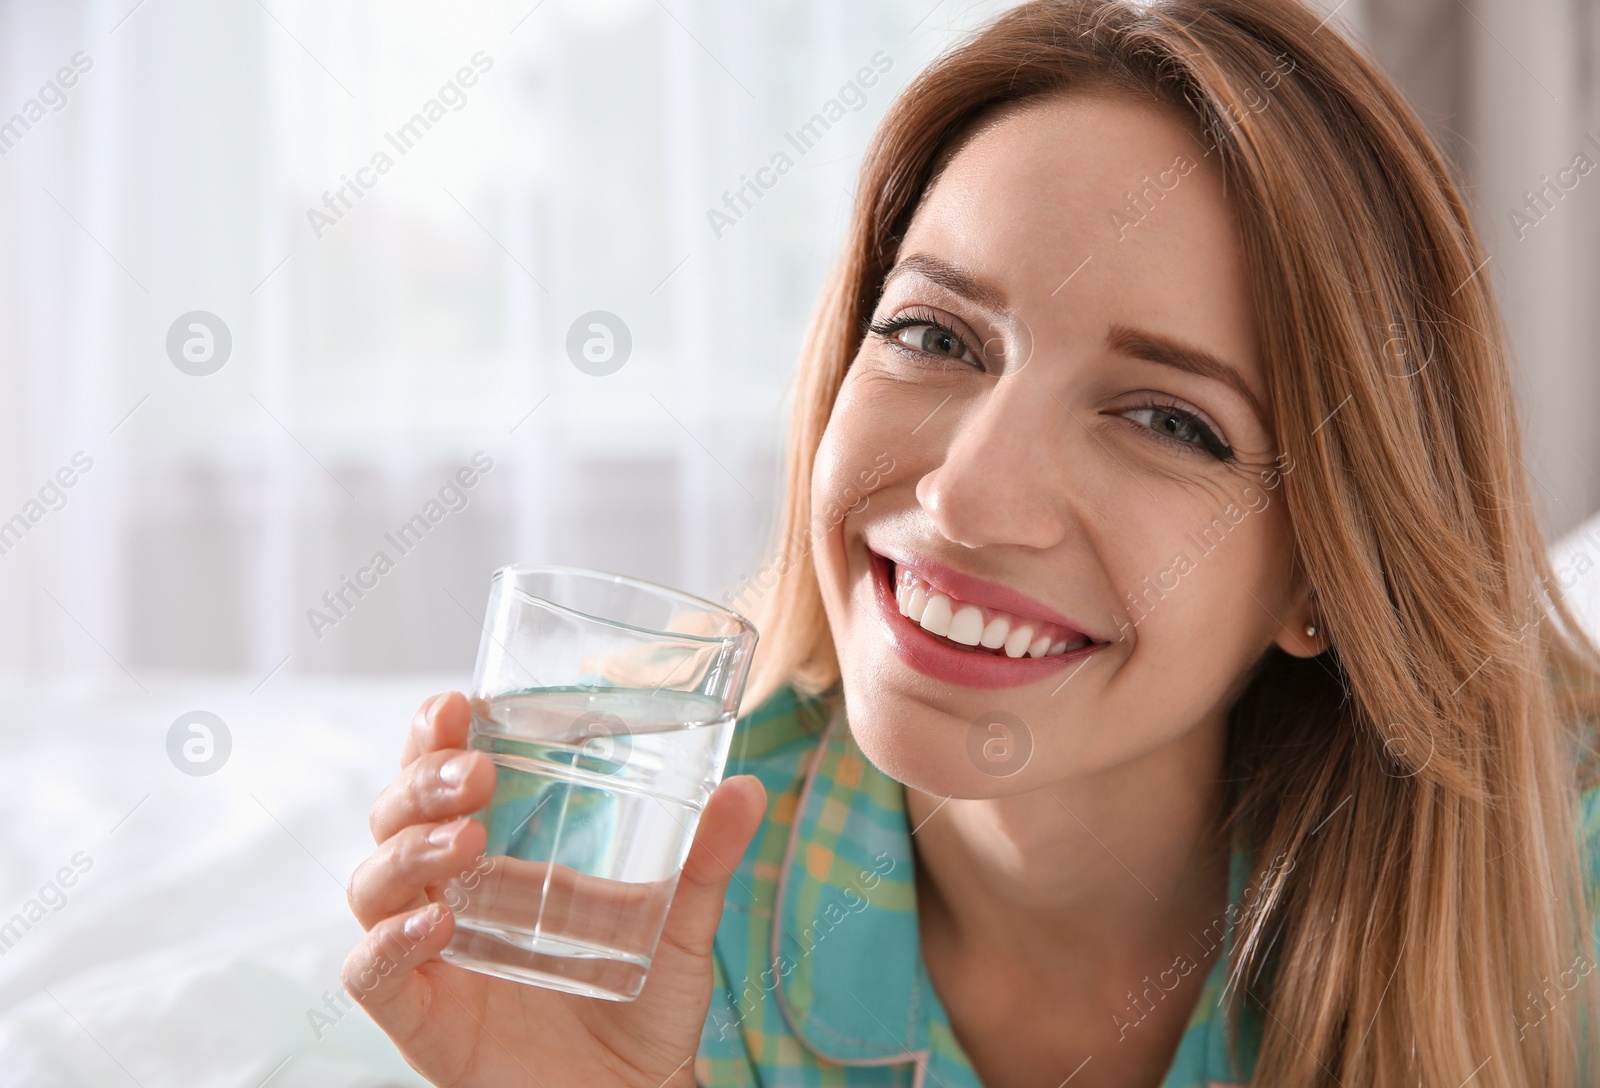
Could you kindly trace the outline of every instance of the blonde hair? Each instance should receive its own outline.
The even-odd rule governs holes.
[[[769,561],[737,596],[762,633],[745,703],[752,707],[786,684],[805,694],[837,698],[839,669],[810,555],[813,532],[830,532],[841,513],[809,509],[813,457],[900,240],[929,181],[984,111],[1046,95],[1110,89],[1180,109],[1215,146],[1242,231],[1278,446],[1296,467],[1281,478],[1299,568],[1311,583],[1333,648],[1310,660],[1271,649],[1247,678],[1230,720],[1228,825],[1256,858],[1286,856],[1239,919],[1229,999],[1255,1002],[1264,1028],[1253,1085],[1536,1085],[1575,1085],[1580,1060],[1595,1076],[1593,907],[1577,840],[1578,791],[1597,782],[1593,729],[1600,714],[1600,658],[1561,596],[1531,507],[1501,319],[1481,267],[1486,259],[1448,162],[1393,85],[1362,55],[1294,0],[1038,0],[1013,9],[923,71],[889,110],[866,155],[846,241],[814,313],[801,359],[788,441],[785,502]],[[1289,70],[1258,106],[1268,72]]]

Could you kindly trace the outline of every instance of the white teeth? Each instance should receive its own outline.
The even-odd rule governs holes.
[[[984,626],[981,609],[974,605],[964,605],[954,613],[945,636],[953,641],[969,646],[978,645],[984,631]]]
[[[1030,644],[1034,628],[1030,625],[1023,625],[1012,630],[1004,642],[1004,649],[1007,656],[1013,658],[1021,657]]]
[[[943,636],[947,635],[952,617],[951,599],[943,595],[935,593],[929,598],[918,622],[923,628],[931,633]]]
[[[994,618],[984,629],[979,644],[986,648],[994,649],[1002,646],[1010,630],[1011,624],[1010,620],[1002,615]]]
[[[894,573],[896,605],[899,611],[931,633],[961,645],[992,650],[1001,649],[1010,658],[1056,656],[1066,652],[1069,644],[1075,652],[1092,642],[1069,631],[1064,635],[1059,624],[1025,623],[1008,613],[959,601],[935,590],[927,583],[899,569]]]
[[[906,615],[915,622],[920,622],[928,602],[928,596],[924,587],[919,583],[914,586],[908,599]]]

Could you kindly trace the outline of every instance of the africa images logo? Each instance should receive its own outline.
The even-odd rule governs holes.
[[[494,59],[480,49],[470,57],[470,66],[464,64],[408,119],[393,131],[384,133],[383,138],[399,157],[409,154],[429,131],[451,112],[459,112],[467,106],[469,99],[467,89],[475,86],[480,78],[494,66]],[[369,162],[353,171],[354,176],[341,173],[339,185],[323,193],[322,207],[307,207],[305,215],[314,238],[320,240],[329,228],[343,219],[366,193],[377,185],[379,177],[388,174],[396,164],[396,158],[380,147],[371,157]]]
[[[821,109],[793,131],[784,135],[785,141],[797,156],[803,156],[819,143],[829,130],[849,112],[858,112],[867,105],[867,90],[893,67],[893,59],[881,50],[870,56],[871,66],[862,66]],[[771,157],[769,163],[756,169],[753,178],[741,173],[739,186],[723,193],[722,206],[706,208],[706,218],[715,238],[720,239],[728,228],[742,219],[760,198],[796,166],[796,159],[781,147]]]
[[[415,550],[428,533],[449,515],[466,509],[470,502],[468,493],[494,468],[494,460],[482,450],[473,453],[468,465],[461,466],[438,491],[436,499],[429,499],[416,514],[382,537],[395,554],[384,548],[377,549],[366,564],[356,570],[353,577],[347,574],[341,576],[335,588],[324,592],[321,601],[326,610],[313,607],[306,610],[306,617],[315,638],[321,640],[326,630],[347,616],[367,593],[377,588],[382,577],[396,569],[397,560]]]

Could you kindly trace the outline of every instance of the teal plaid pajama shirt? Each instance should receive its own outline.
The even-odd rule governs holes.
[[[875,768],[856,746],[842,710],[831,716],[824,701],[784,688],[737,722],[726,773],[753,773],[768,792],[768,814],[730,883],[715,943],[713,996],[694,1066],[697,1083],[708,1088],[814,1088],[818,1086],[937,1088],[982,1088],[952,1029],[921,957],[913,874],[914,856],[901,785]],[[1249,858],[1236,846],[1230,860],[1229,911],[1197,935],[1194,959],[1161,973],[1135,997],[1151,1005],[1211,956],[1202,989],[1161,1088],[1228,1088],[1249,1083],[1261,1037],[1261,1024],[1248,1005],[1240,1009],[1234,1047],[1226,1038],[1232,1004],[1222,1001],[1236,917],[1267,871],[1252,875]],[[1591,883],[1600,869],[1600,788],[1583,794],[1582,830]],[[1119,1014],[1129,1031],[1136,1028],[1138,1001]]]

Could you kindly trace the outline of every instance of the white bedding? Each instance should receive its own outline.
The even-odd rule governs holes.
[[[465,676],[319,680],[276,676],[251,695],[256,679],[174,677],[140,677],[153,694],[140,693],[133,681],[100,689],[31,690],[0,695],[0,923],[43,894],[55,905],[0,955],[0,1085],[170,1088],[371,1088],[424,1084],[359,1008],[333,1019],[324,997],[340,991],[339,966],[361,931],[344,904],[344,882],[371,847],[365,817],[372,799],[396,769],[401,736],[417,704],[427,693],[466,684]],[[234,747],[222,769],[204,778],[180,774],[166,754],[167,731],[179,714],[209,710],[226,721]],[[1594,637],[1600,639],[1599,515],[1554,548],[1556,568]],[[44,887],[65,866],[75,883],[62,897]]]
[[[372,846],[365,818],[372,799],[397,768],[400,740],[412,713],[425,694],[466,683],[461,676],[377,681],[272,679],[252,696],[250,681],[140,676],[151,697],[133,687],[10,693],[0,707],[0,744],[5,754],[0,805],[0,919],[20,910],[65,865],[76,885],[0,956],[0,1084],[47,1088],[74,1086],[346,1088],[425,1084],[358,1008],[330,1023],[324,993],[339,993],[342,958],[362,933],[345,904],[344,882]],[[232,750],[221,769],[203,778],[179,773],[167,756],[166,733],[176,717],[196,708],[219,714],[231,733]]]

